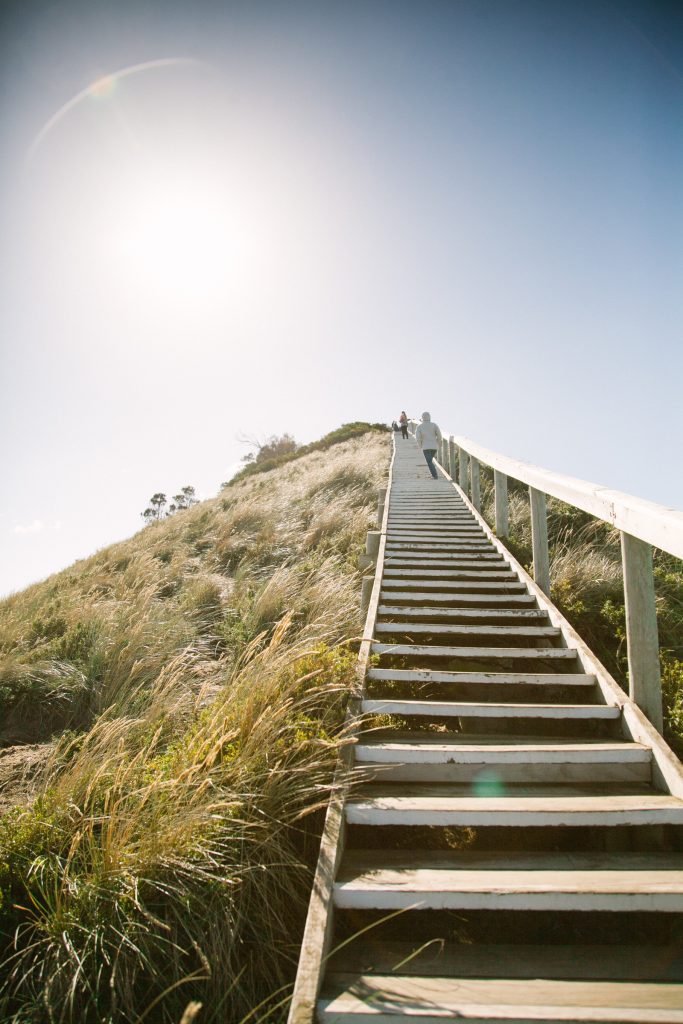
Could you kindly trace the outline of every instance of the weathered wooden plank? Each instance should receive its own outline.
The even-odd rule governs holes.
[[[485,743],[474,740],[470,733],[448,740],[428,735],[417,739],[383,739],[361,738],[355,744],[355,754],[357,762],[409,763],[438,764],[457,762],[461,764],[495,766],[511,764],[533,764],[550,765],[627,763],[650,764],[652,759],[651,749],[641,744],[615,741],[597,741],[586,743],[559,738],[503,738],[495,736]],[[679,865],[683,871],[683,859],[679,858]]]
[[[336,973],[362,973],[371,969],[375,973],[397,973],[403,975],[454,977],[557,979],[599,979],[620,981],[683,981],[683,951],[679,945],[582,945],[480,944],[474,945],[438,940],[423,946],[420,942],[398,941],[369,942],[360,937],[334,954],[331,966]]]
[[[484,591],[488,593],[495,593],[503,596],[514,595],[528,596],[524,585],[516,578],[500,581],[491,580],[490,574],[483,582],[478,574],[458,574],[463,577],[462,581],[454,580],[438,580],[422,579],[413,577],[404,578],[399,574],[393,577],[383,577],[382,584],[382,589],[413,587],[427,592],[431,587],[436,591],[448,592],[454,595]]]
[[[649,545],[623,532],[621,538],[625,604],[630,696],[660,733],[663,728],[662,695],[660,676],[658,634],[652,556],[652,550]]]
[[[449,592],[426,591],[422,592],[407,590],[382,590],[382,598],[388,600],[401,600],[413,603],[421,601],[448,601],[452,607],[466,607],[470,605],[476,605],[498,607],[512,607],[531,606],[535,603],[533,597],[525,593],[473,593],[469,592],[461,593],[457,591]]]
[[[399,1024],[408,1019],[419,1019],[422,1024],[443,1024],[443,1020],[476,1021],[480,1024],[506,1024],[512,1020],[520,1024],[562,1024],[569,1021],[585,1024],[683,1024],[683,1011],[680,1000],[681,990],[677,984],[565,980],[440,977],[414,977],[397,974],[382,975],[365,974],[353,976],[335,975],[329,980],[336,993],[318,1003],[318,1015],[322,1024],[340,1024],[352,1021],[357,1024]]]
[[[455,623],[428,623],[397,621],[377,623],[375,629],[375,634],[443,635],[462,636],[486,636],[499,637],[507,639],[522,638],[557,638],[561,633],[556,627],[544,626],[500,625],[485,624],[479,625],[463,625]]]
[[[346,801],[346,820],[352,824],[489,827],[600,826],[683,824],[683,801],[665,794],[615,794],[595,795],[583,787],[576,795],[570,786],[537,786],[536,795],[516,795],[521,790],[529,791],[534,787],[513,787],[507,796],[472,796],[470,785],[449,784],[429,786],[402,784],[392,784],[385,792],[352,793]]]
[[[572,505],[655,547],[662,549],[683,559],[683,513],[594,483],[560,474],[492,452],[464,437],[456,437],[455,442],[473,457],[500,472]]]
[[[429,682],[451,683],[455,685],[469,684],[484,685],[565,686],[589,687],[595,685],[596,679],[593,675],[582,673],[552,673],[470,672],[444,671],[429,669],[402,669],[374,667],[368,670],[367,678],[373,680]]]
[[[414,619],[427,618],[432,622],[438,619],[479,620],[489,619],[498,620],[512,620],[519,623],[547,620],[547,613],[538,609],[512,608],[507,609],[493,608],[459,608],[433,606],[413,607],[406,607],[402,605],[380,605],[378,609],[378,616],[401,616]]]
[[[406,644],[372,643],[372,654],[389,654],[399,656],[411,656],[457,658],[483,660],[489,659],[574,661],[577,653],[571,649],[555,648],[482,647],[464,647]]]
[[[447,701],[398,699],[384,698],[370,699],[364,698],[361,703],[363,714],[370,714],[430,717],[523,718],[566,720],[574,719],[591,720],[617,720],[620,716],[619,709],[608,705],[568,704],[545,704]]]
[[[683,873],[680,856],[661,854],[538,853],[534,854],[511,851],[501,855],[452,851],[447,855],[423,851],[406,855],[405,851],[354,850],[346,855],[334,889],[335,905],[345,908],[384,909],[463,909],[588,911],[677,913],[683,911]]]
[[[533,564],[534,580],[544,593],[550,595],[550,576],[547,522],[546,495],[532,487],[529,490],[531,513]]]
[[[497,536],[501,538],[507,537],[509,532],[509,511],[508,500],[507,477],[504,473],[494,470],[494,489],[495,511],[495,528]]]

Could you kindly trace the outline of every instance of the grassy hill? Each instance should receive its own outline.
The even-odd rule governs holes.
[[[146,529],[0,604],[0,740],[39,765],[33,802],[16,807],[0,817],[0,1019],[17,1022],[116,1022],[189,1021],[263,1020],[293,977],[321,818],[343,729],[344,706],[355,672],[359,585],[355,562],[376,507],[376,488],[386,479],[390,450],[388,434],[356,424],[281,465],[248,472],[212,499]]]

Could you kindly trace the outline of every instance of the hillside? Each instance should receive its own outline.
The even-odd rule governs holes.
[[[160,522],[3,602],[0,608],[0,703],[3,745],[34,771],[32,804],[19,786],[5,792],[6,803],[24,801],[0,818],[0,940],[2,947],[0,1018],[10,1021],[179,1021],[192,1001],[202,1002],[183,1017],[203,1022],[263,1018],[267,1007],[293,975],[320,821],[339,744],[346,696],[354,678],[359,592],[356,560],[376,507],[376,489],[386,478],[390,450],[388,434],[376,431],[317,449],[263,473],[251,472],[225,488],[218,497]]]

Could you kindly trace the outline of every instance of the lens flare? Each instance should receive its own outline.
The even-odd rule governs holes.
[[[91,97],[95,99],[99,99],[108,97],[114,92],[116,85],[116,77],[113,75],[106,75],[92,83],[88,88],[88,92]]]
[[[43,126],[28,149],[26,158],[28,163],[32,161],[38,149],[46,137],[67,114],[82,101],[88,99],[102,99],[111,96],[120,80],[131,75],[167,67],[189,65],[208,67],[204,62],[193,58],[179,57],[152,60],[126,67],[105,75],[88,85],[59,108]]]
[[[505,795],[505,786],[503,781],[499,774],[491,769],[484,769],[475,776],[472,785],[473,792],[476,797],[491,798],[499,797]]]

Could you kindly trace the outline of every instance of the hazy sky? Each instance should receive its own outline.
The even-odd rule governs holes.
[[[204,497],[214,493],[244,452],[236,437],[289,431],[304,442],[353,419],[390,420],[403,408],[416,415],[427,407],[442,427],[513,456],[683,508],[681,471],[683,272],[683,7],[682,3],[527,0],[272,2],[5,0],[2,6],[0,189],[3,491],[0,506],[0,594],[22,586],[136,530],[149,495],[193,483]]]

